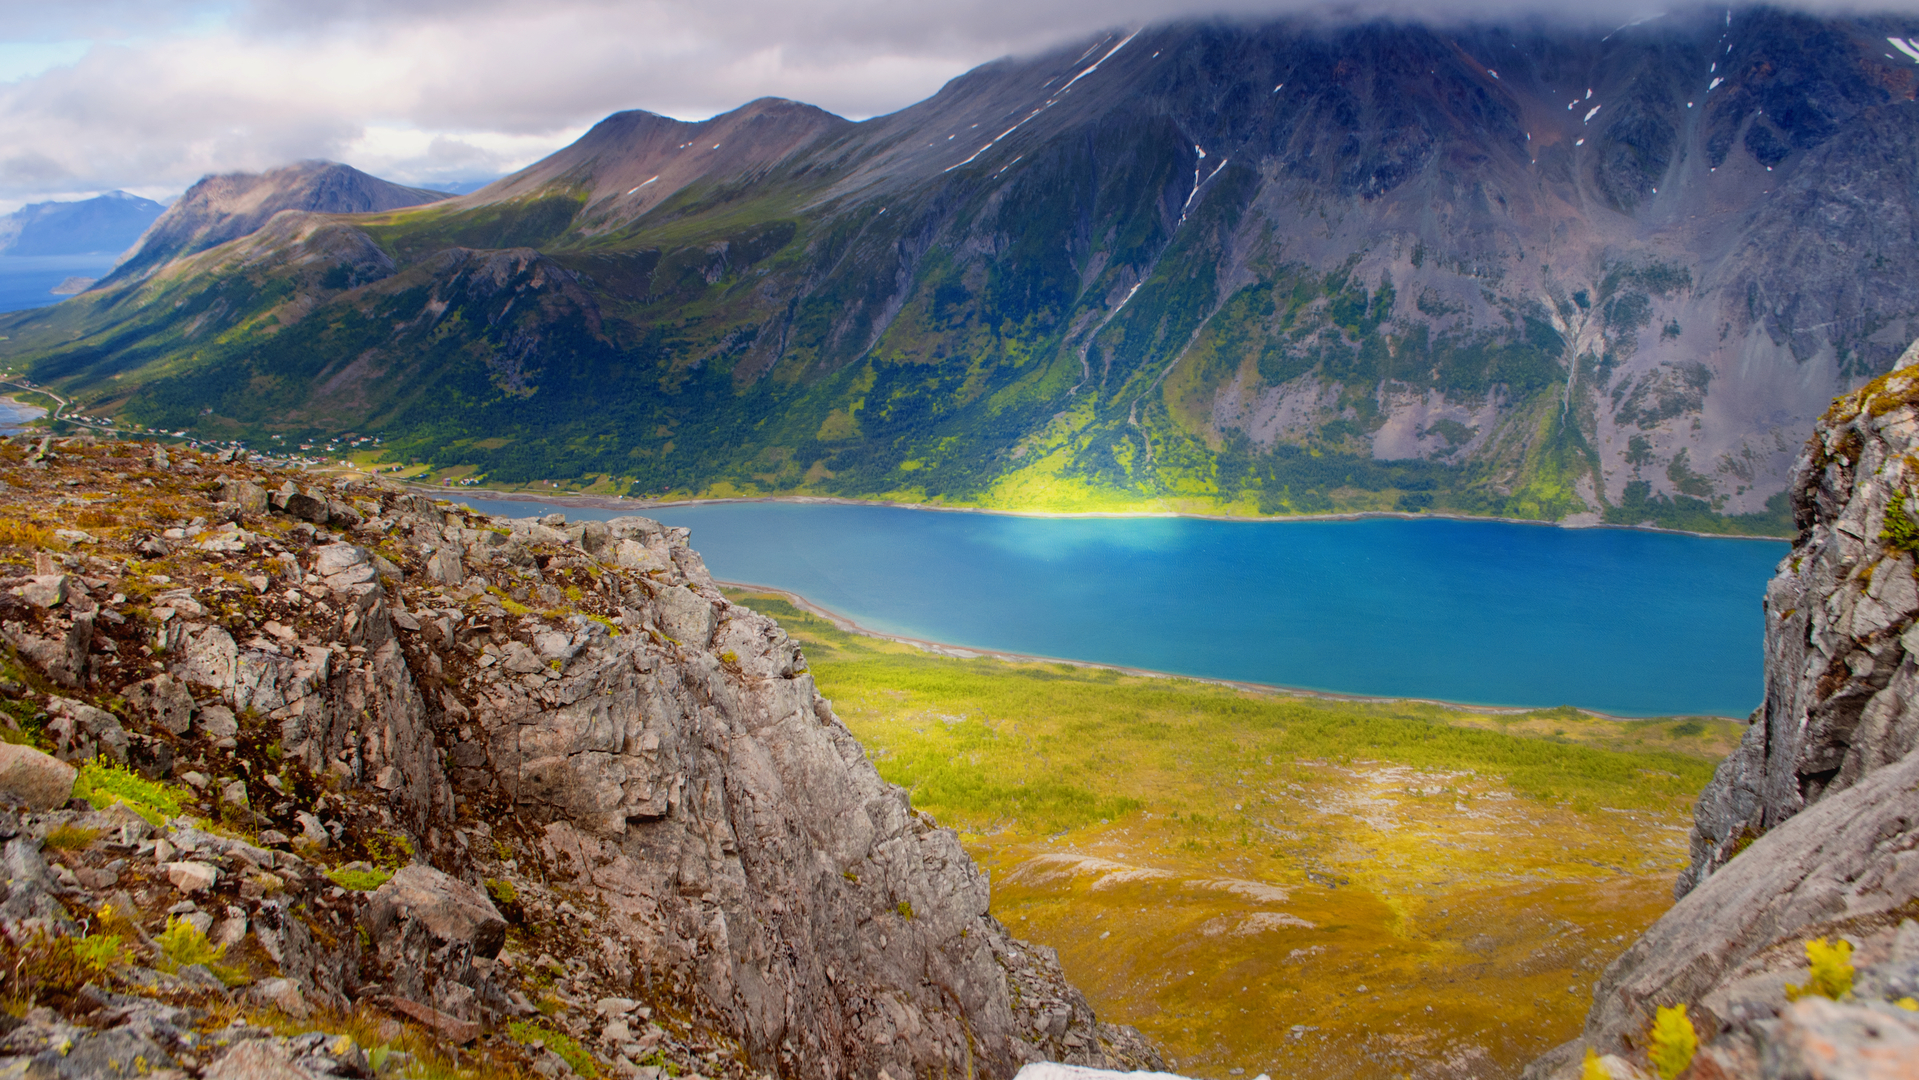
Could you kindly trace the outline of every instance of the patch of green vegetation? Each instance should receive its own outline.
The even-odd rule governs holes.
[[[573,1038],[556,1030],[549,1025],[527,1020],[516,1020],[508,1025],[509,1035],[517,1041],[528,1046],[542,1046],[561,1057],[578,1075],[585,1077],[598,1077],[599,1069],[591,1055]]]
[[[740,594],[804,643],[815,680],[867,746],[882,776],[910,790],[915,805],[952,824],[978,829],[1015,821],[1025,828],[1054,832],[1132,813],[1151,795],[1156,770],[1172,774],[1231,770],[1237,761],[1382,761],[1427,770],[1468,771],[1503,780],[1514,792],[1538,800],[1588,806],[1670,809],[1685,804],[1711,778],[1713,760],[1666,750],[1612,750],[1489,729],[1483,715],[1421,703],[1376,704],[1249,692],[1212,684],[1058,665],[944,658],[839,630],[774,596]],[[894,717],[880,727],[863,718],[869,715]]]
[[[1919,524],[1906,509],[1906,494],[1902,491],[1893,493],[1884,512],[1884,526],[1880,537],[1889,547],[1910,553],[1919,552]]]
[[[517,890],[511,881],[503,879],[486,879],[484,883],[486,891],[491,899],[500,904],[511,904],[517,901]]]
[[[98,830],[69,824],[60,824],[49,829],[44,839],[45,846],[65,850],[83,850],[93,844],[98,838],[100,834]]]
[[[72,948],[75,958],[98,973],[103,973],[132,961],[132,949],[118,934],[93,934],[72,939]]]
[[[348,890],[366,892],[376,890],[393,877],[393,870],[359,864],[350,864],[327,871],[327,876],[339,886]]]
[[[415,854],[415,848],[411,839],[403,833],[382,830],[373,832],[365,841],[365,846],[373,862],[380,867],[390,871],[399,869],[412,861]]]
[[[1685,495],[1652,494],[1649,481],[1635,480],[1627,483],[1621,502],[1605,510],[1604,519],[1608,524],[1629,525],[1651,524],[1663,528],[1702,533],[1791,537],[1796,534],[1788,495],[1782,491],[1769,498],[1764,511],[1746,514],[1723,515],[1705,500]]]
[[[161,966],[170,973],[176,973],[183,968],[196,965],[205,966],[229,986],[238,985],[247,979],[242,969],[222,963],[227,950],[227,945],[213,945],[201,930],[178,916],[169,917],[165,930],[153,939],[162,954]]]
[[[181,793],[161,783],[149,780],[126,768],[100,760],[85,763],[80,769],[74,785],[74,796],[86,799],[98,809],[105,809],[116,803],[122,803],[156,826],[179,814],[183,805]]]

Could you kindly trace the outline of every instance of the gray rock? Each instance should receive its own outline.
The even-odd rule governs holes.
[[[196,631],[187,636],[183,646],[185,655],[172,672],[175,676],[187,682],[206,686],[225,693],[233,688],[238,660],[238,647],[229,633],[221,627],[211,626]]]
[[[40,840],[22,834],[7,841],[0,853],[0,913],[0,926],[11,927],[23,924],[36,924],[71,931],[74,925],[65,907],[54,894],[60,888],[42,854]]]
[[[224,705],[211,705],[202,710],[199,723],[202,734],[216,741],[236,738],[239,731],[238,721],[232,709]]]
[[[241,1041],[233,1045],[203,1073],[205,1080],[313,1080],[312,1073],[293,1067],[285,1047],[276,1040],[256,1038]]]
[[[299,987],[293,980],[284,978],[269,978],[261,981],[248,988],[248,997],[264,1005],[276,1008],[290,1016],[304,1018],[310,1015],[311,1008],[300,991]]]
[[[1722,764],[1696,806],[1691,865],[1675,885],[1678,896],[1699,885],[1753,838],[1919,748],[1919,636],[1912,620],[1919,607],[1913,555],[1888,543],[1883,525],[1895,496],[1919,486],[1914,464],[1919,434],[1911,405],[1898,405],[1875,416],[1873,404],[1844,398],[1801,453],[1790,489],[1795,514],[1804,531],[1766,589],[1766,695],[1739,750]]]
[[[378,570],[365,549],[347,543],[336,543],[317,548],[314,553],[313,572],[323,578],[330,589],[341,591],[356,585],[378,581]]]
[[[190,729],[195,703],[191,693],[178,681],[165,673],[131,685],[121,692],[131,706],[150,715],[156,725],[174,735],[185,735]]]
[[[413,863],[400,869],[369,898],[365,917],[370,931],[376,941],[390,939],[408,921],[418,921],[439,941],[468,944],[477,956],[496,957],[505,940],[506,922],[485,892],[429,866]]]
[[[101,755],[108,755],[124,766],[128,760],[129,738],[118,718],[108,712],[71,699],[56,696],[49,699],[48,712],[54,717],[47,725],[47,734],[54,741],[58,755],[67,760],[88,760]]]
[[[458,550],[450,546],[438,548],[427,562],[427,576],[445,587],[457,587],[463,584],[465,580],[464,566]]]
[[[266,513],[269,508],[268,495],[264,488],[250,481],[242,480],[229,480],[222,485],[220,500],[235,504],[243,513],[257,515]]]
[[[70,798],[77,771],[74,767],[31,747],[9,743],[0,743],[0,792],[21,802],[34,810],[50,810],[64,806]]]
[[[658,624],[662,632],[690,648],[704,649],[710,644],[717,621],[713,604],[684,586],[674,586],[661,589],[656,599]]]
[[[86,1034],[76,1040],[61,1066],[67,1075],[79,1077],[132,1077],[163,1069],[173,1069],[179,1064],[160,1046],[130,1026]]]
[[[644,544],[632,539],[623,538],[614,542],[603,550],[611,553],[613,564],[642,572],[661,571],[666,570],[666,564]]]
[[[508,643],[502,655],[501,666],[507,672],[517,674],[529,674],[546,670],[547,663],[537,652],[520,642],[514,641]]]
[[[164,870],[168,879],[176,889],[183,893],[190,894],[204,892],[212,888],[219,880],[220,870],[206,863],[193,861],[178,861],[165,864]]]
[[[1762,1044],[1759,1075],[1765,1080],[1906,1080],[1919,1074],[1919,1014],[1882,1003],[1841,1003],[1814,996],[1790,1005]]]
[[[1625,1053],[1627,1042],[1649,1027],[1657,1006],[1693,1002],[1696,1022],[1707,1030],[1743,1029],[1768,1022],[1784,1006],[1783,983],[1803,981],[1805,940],[1845,930],[1881,951],[1890,952],[1894,918],[1919,891],[1919,861],[1909,855],[1919,844],[1919,818],[1908,794],[1919,785],[1919,754],[1915,754],[1802,811],[1762,837],[1687,894],[1608,968],[1597,986],[1582,1038],[1528,1070],[1533,1077],[1576,1075],[1576,1051],[1589,1044],[1602,1052]]]
[[[70,587],[70,578],[63,574],[51,575],[33,575],[24,584],[12,590],[29,603],[39,608],[51,608],[66,602]]]
[[[282,500],[281,509],[288,515],[319,525],[327,525],[329,518],[329,504],[325,497],[295,490],[285,495]]]

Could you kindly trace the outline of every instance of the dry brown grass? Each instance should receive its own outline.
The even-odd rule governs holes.
[[[53,546],[54,538],[52,528],[16,518],[0,517],[0,545],[13,546],[28,548],[48,548]]]

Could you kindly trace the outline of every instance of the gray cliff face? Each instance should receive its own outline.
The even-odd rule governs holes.
[[[1919,820],[1919,627],[1912,547],[1919,546],[1919,520],[1905,502],[1919,484],[1919,371],[1916,348],[1890,374],[1835,402],[1799,459],[1791,489],[1800,537],[1766,589],[1766,696],[1739,748],[1723,763],[1697,803],[1690,864],[1676,883],[1677,904],[1607,969],[1597,986],[1583,1036],[1532,1064],[1528,1077],[1576,1077],[1586,1047],[1641,1065],[1656,1009],[1685,1003],[1703,1044],[1692,1077],[1880,1077],[1873,1062],[1912,1061],[1919,1017],[1893,1004],[1919,985]],[[1808,982],[1807,940],[1849,940],[1858,972],[1850,995],[1789,1002],[1785,987]]]
[[[412,540],[440,550],[465,546],[468,567],[504,567],[552,550],[546,570],[627,564],[654,570],[600,579],[620,591],[622,635],[582,616],[556,627],[533,615],[507,620],[531,639],[509,641],[492,667],[442,682],[445,708],[471,718],[448,757],[455,788],[486,817],[513,815],[539,836],[537,855],[554,891],[579,896],[598,913],[606,970],[646,983],[685,986],[754,1052],[794,1075],[920,1075],[941,1069],[1007,1076],[1029,1057],[1115,1065],[1151,1054],[1132,1033],[1093,1025],[1090,1011],[1048,958],[1009,937],[988,912],[989,885],[949,831],[911,808],[904,791],[883,782],[814,686],[799,649],[772,621],[722,598],[683,531],[628,517],[569,529],[516,521],[509,536],[421,519],[411,523]],[[449,616],[422,607],[417,615],[445,627]]]
[[[861,1078],[937,1075],[1007,1077],[1033,1059],[1112,1067],[1159,1066],[1158,1054],[1132,1029],[1099,1023],[1050,950],[1014,940],[989,912],[990,885],[956,840],[882,779],[815,687],[800,649],[773,621],[724,599],[683,531],[637,517],[568,525],[561,517],[500,521],[386,485],[313,486],[207,455],[142,453],[168,514],[196,515],[186,528],[89,537],[0,592],[0,634],[53,691],[43,695],[50,750],[77,763],[102,753],[152,776],[184,777],[221,819],[257,831],[258,844],[178,821],[156,828],[126,812],[82,812],[38,794],[65,766],[27,751],[40,773],[0,776],[0,790],[36,811],[0,817],[14,887],[0,891],[0,944],[29,918],[68,926],[110,899],[155,934],[183,895],[223,917],[235,943],[258,943],[255,1000],[287,1009],[376,1007],[460,1043],[492,1039],[544,997],[551,1019],[616,1070],[668,1050],[698,1055],[736,1046],[734,1065],[703,1058],[703,1073]],[[68,492],[134,460],[76,443],[13,475]],[[371,893],[331,888],[324,867],[360,851],[390,857],[401,837],[413,860]],[[63,822],[114,834],[131,856],[56,855],[64,886],[52,885],[39,840]],[[669,1013],[692,1027],[660,1028]]]

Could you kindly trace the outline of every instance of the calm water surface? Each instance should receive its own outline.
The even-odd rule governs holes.
[[[67,298],[50,292],[69,277],[98,278],[104,276],[113,266],[117,256],[110,254],[35,256],[20,257],[0,256],[0,313],[49,305]]]
[[[1177,518],[1049,519],[862,506],[744,503],[659,508],[646,515],[687,528],[715,577],[788,589],[875,630],[967,646],[1342,693],[1537,707],[1570,704],[1622,715],[1746,715],[1762,697],[1762,589],[1788,544],[1609,529],[1577,530],[1486,521],[1402,520],[1238,522]],[[514,517],[551,511],[542,504],[467,499],[480,510]],[[569,518],[617,516],[568,506]]]

